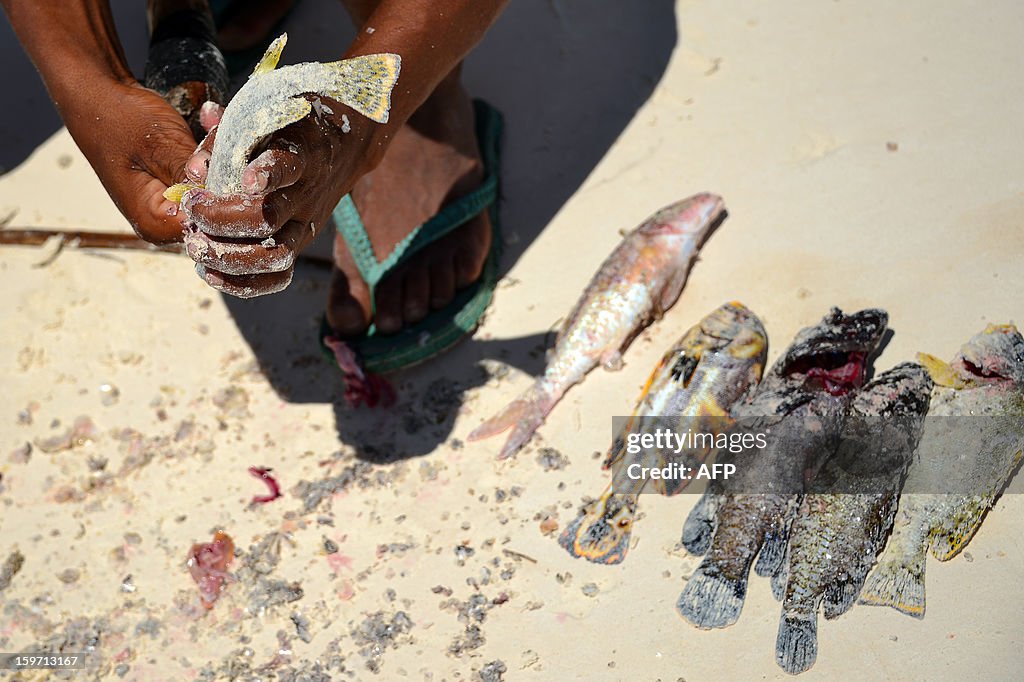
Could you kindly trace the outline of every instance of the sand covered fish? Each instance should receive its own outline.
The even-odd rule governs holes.
[[[389,117],[391,94],[400,72],[401,60],[398,54],[373,54],[330,63],[310,62],[276,68],[287,39],[287,34],[283,34],[271,44],[247,81],[238,91],[224,111],[218,127],[205,187],[217,194],[241,193],[242,176],[253,152],[268,135],[304,118],[312,111],[332,113],[316,96],[329,97],[350,107],[378,123],[386,123]],[[200,185],[181,183],[168,188],[163,195],[170,201],[180,202],[186,192]]]
[[[921,354],[918,359],[927,367],[936,385],[926,426],[916,456],[908,472],[891,537],[861,593],[859,603],[890,606],[919,619],[925,615],[925,572],[927,551],[940,561],[949,561],[969,543],[1021,461],[1024,444],[1024,338],[1013,325],[990,325],[961,348],[953,362],[948,364],[932,356]]]
[[[609,468],[636,459],[626,453],[625,434],[634,428],[635,420],[644,417],[664,417],[664,426],[683,433],[697,419],[708,417],[712,427],[720,427],[732,406],[743,398],[759,381],[765,363],[768,339],[762,324],[755,314],[737,301],[719,307],[686,332],[663,357],[648,379],[630,419],[612,442],[604,467]],[[571,554],[596,563],[615,564],[623,560],[629,547],[630,535],[638,499],[638,494],[615,492],[617,486],[611,485],[600,499],[587,505],[561,535],[558,543]],[[662,494],[673,494],[686,485],[686,480],[674,479],[676,486],[662,478],[653,482]],[[664,467],[665,458],[658,453],[656,462],[644,462],[644,466]]]
[[[774,364],[751,399],[732,410],[739,430],[767,434],[766,447],[744,457],[720,452],[718,461],[733,462],[738,469],[726,488],[712,487],[695,506],[683,527],[682,544],[693,554],[708,553],[688,582],[677,603],[679,614],[701,629],[731,626],[738,618],[745,598],[749,570],[757,556],[756,572],[762,576],[773,576],[783,568],[790,524],[797,508],[807,473],[816,470],[835,449],[854,391],[863,384],[867,359],[877,348],[887,327],[888,314],[878,309],[867,309],[848,315],[834,307],[819,324],[802,330],[781,358]]]
[[[702,193],[671,205],[659,211],[627,235],[600,267],[561,328],[543,374],[525,392],[499,413],[476,428],[469,436],[470,441],[486,438],[512,428],[512,432],[498,456],[504,460],[525,445],[563,394],[600,363],[609,371],[622,367],[621,353],[644,327],[672,306],[678,298],[699,248],[724,212],[724,201],[717,195]]]
[[[932,382],[924,368],[914,363],[903,363],[884,373],[865,386],[853,400],[837,450],[810,484],[791,527],[782,612],[776,646],[776,660],[787,673],[796,674],[811,668],[817,656],[817,609],[822,603],[825,619],[833,619],[846,612],[853,604],[868,573],[891,530],[903,476],[917,446],[929,404]]]

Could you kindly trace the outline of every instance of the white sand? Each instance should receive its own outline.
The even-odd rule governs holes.
[[[551,111],[502,94],[501,76],[528,78],[502,60],[528,10],[512,7],[469,67],[470,84],[495,99],[508,115],[505,222],[507,233],[539,234],[513,265],[475,342],[399,379],[403,396],[418,395],[438,377],[480,382],[472,364],[513,338],[545,333],[566,311],[619,236],[661,205],[704,189],[724,195],[731,215],[705,247],[679,303],[632,346],[620,373],[596,372],[564,399],[541,431],[542,442],[567,454],[572,464],[562,472],[542,472],[531,448],[509,463],[493,462],[501,438],[454,449],[451,445],[528,383],[522,372],[472,390],[446,442],[425,456],[379,470],[398,479],[389,486],[352,487],[311,515],[283,518],[303,505],[292,495],[252,511],[245,504],[264,487],[245,472],[249,465],[273,466],[285,489],[339,471],[354,459],[335,431],[336,380],[314,343],[326,276],[306,267],[279,299],[232,304],[239,326],[218,294],[205,287],[182,256],[67,251],[44,269],[45,249],[6,248],[0,265],[4,414],[0,422],[0,562],[17,546],[27,559],[0,604],[23,603],[53,625],[78,616],[112,618],[100,648],[108,657],[123,651],[127,680],[189,679],[208,662],[217,670],[233,651],[249,645],[253,669],[273,659],[278,629],[289,633],[294,664],[322,656],[333,638],[355,678],[372,678],[351,632],[371,612],[405,610],[415,625],[383,658],[380,679],[466,679],[491,660],[504,661],[507,680],[785,679],[773,660],[779,610],[766,581],[754,577],[740,623],[721,632],[699,632],[677,617],[672,605],[699,560],[674,547],[694,497],[643,498],[632,551],[619,567],[596,566],[572,559],[539,529],[539,515],[556,508],[561,527],[573,518],[582,495],[598,495],[608,479],[590,453],[607,448],[611,415],[627,413],[649,368],[682,331],[724,300],[740,299],[764,318],[775,358],[800,327],[816,322],[829,306],[888,308],[895,336],[876,366],[881,371],[924,350],[945,358],[988,322],[1024,322],[1024,179],[1022,6],[1012,2],[890,2],[711,3],[680,0],[675,8],[679,42],[652,95],[547,225],[524,225],[525,206],[544,199],[545,171],[559,167],[562,140],[526,147]],[[919,622],[887,609],[859,607],[834,622],[819,621],[819,659],[805,679],[1011,679],[1024,663],[1021,629],[1024,500],[1008,495],[996,506],[964,556],[927,566],[928,617]],[[128,229],[63,130],[0,181],[0,218],[17,208],[12,225]],[[269,530],[292,530],[272,577],[302,582],[305,598],[257,617],[244,613],[247,585],[232,584],[213,610],[195,620],[197,592],[183,564],[192,543],[209,539],[220,526],[244,549]],[[465,626],[430,588],[445,585],[459,601],[469,599],[486,563],[493,570],[486,599],[509,596],[479,623],[486,642],[457,658],[444,652]],[[565,60],[576,65],[580,36],[617,35],[601,15],[564,0],[543,8],[534,30],[563,37]],[[349,438],[372,431],[377,444],[398,455],[422,447],[432,430],[406,435],[401,420],[407,409],[393,415],[342,414],[337,427]],[[7,461],[13,447],[60,432],[85,413],[100,429],[94,442],[54,455],[35,450],[28,465]],[[129,426],[148,437],[171,436],[186,419],[196,420],[196,434],[151,448],[155,458],[135,473],[116,475],[127,455],[112,432]],[[47,625],[0,609],[0,650],[17,651],[47,638]],[[88,488],[88,458],[108,458],[111,480],[79,501],[55,502],[61,487]],[[256,355],[238,327],[259,339],[271,370],[291,385],[290,398],[279,396],[253,365]],[[247,416],[220,416],[211,398],[235,381],[247,392]],[[562,109],[584,137],[603,111]],[[294,610],[311,619],[311,643],[295,638]],[[107,381],[120,389],[120,402],[104,407],[98,389]],[[596,91],[614,111],[616,87],[595,77]],[[163,624],[155,637],[135,630],[147,615]],[[378,544],[412,542],[414,549],[378,554]],[[521,495],[496,503],[495,488],[522,487]],[[17,413],[36,400],[32,425],[17,424]],[[454,547],[463,542],[477,550],[461,567]],[[332,470],[318,465],[340,447],[347,453]],[[323,535],[340,545],[331,561],[321,549]],[[82,571],[71,585],[56,576],[68,567]],[[490,80],[483,62],[507,65]],[[536,563],[503,556],[503,548],[530,556]],[[600,591],[588,598],[580,588],[593,581]],[[118,590],[129,573],[137,591]],[[139,533],[141,544],[125,544],[125,533]],[[329,508],[335,526],[317,526]],[[521,345],[509,357],[527,359]]]

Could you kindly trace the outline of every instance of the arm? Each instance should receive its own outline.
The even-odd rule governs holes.
[[[457,68],[463,58],[478,43],[508,0],[347,0],[355,20],[364,26],[343,58],[390,51],[402,56],[402,71],[392,95],[391,117],[386,125],[378,125],[338,103],[331,103],[333,113],[320,117],[311,116],[279,132],[269,150],[250,163],[242,182],[249,196],[215,196],[207,192],[191,192],[183,206],[199,230],[185,237],[189,254],[204,268],[204,279],[213,286],[228,293],[249,296],[277,292],[289,283],[295,255],[312,241],[341,197],[350,191],[358,179],[378,164],[396,131],[437,88],[457,87]],[[202,183],[209,152],[203,150],[188,163],[189,178]],[[342,114],[350,121],[351,132],[342,133]],[[274,234],[273,247],[260,244],[268,234]],[[286,140],[301,149],[298,153],[289,150]],[[215,137],[203,144],[206,149],[215,143]],[[233,231],[224,229],[228,223],[239,227]],[[217,235],[231,236],[231,240],[221,240]]]
[[[31,0],[0,0],[18,37],[43,78],[49,92],[72,137],[94,169],[112,199],[139,235],[150,241],[162,242],[180,238],[183,217],[172,214],[174,206],[162,198],[163,190],[181,176],[185,162],[194,151],[195,143],[183,119],[157,95],[139,85],[129,71],[114,25],[109,3],[103,0],[70,0],[44,3]]]

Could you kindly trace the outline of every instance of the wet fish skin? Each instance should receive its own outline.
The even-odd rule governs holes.
[[[968,341],[950,364],[924,354],[918,356],[935,380],[930,412],[932,417],[973,415],[1000,419],[982,419],[967,445],[961,429],[949,428],[943,419],[930,419],[907,475],[904,491],[951,490],[954,485],[972,494],[906,492],[901,496],[892,535],[860,594],[859,604],[890,606],[912,617],[925,617],[925,573],[927,552],[940,561],[949,561],[970,542],[984,518],[1020,464],[1024,447],[1024,338],[1013,325],[991,325]]]
[[[689,552],[708,552],[677,601],[677,610],[686,620],[703,629],[727,627],[737,621],[745,598],[749,570],[757,557],[756,573],[772,577],[783,568],[790,524],[799,503],[805,472],[816,468],[834,451],[854,390],[862,384],[868,357],[875,352],[887,328],[887,312],[871,308],[849,315],[834,307],[819,324],[802,330],[781,358],[774,364],[751,399],[733,409],[733,417],[745,420],[740,429],[759,431],[770,426],[768,445],[749,461],[741,462],[723,452],[718,461],[737,463],[737,470],[728,488],[712,487],[689,515],[681,539]],[[752,426],[751,418],[763,418]],[[766,490],[762,494],[741,491]]]
[[[851,608],[868,573],[891,530],[902,480],[919,440],[933,383],[925,369],[914,363],[903,363],[884,373],[865,386],[853,400],[836,453],[828,460],[804,497],[791,527],[783,606],[776,646],[776,661],[787,673],[798,674],[810,668],[817,658],[817,608],[823,602],[825,619],[834,619]]]
[[[608,468],[626,458],[625,437],[639,417],[665,417],[665,427],[681,429],[680,424],[684,419],[689,423],[694,417],[707,417],[719,420],[757,384],[764,366],[767,352],[767,335],[762,324],[755,314],[738,302],[730,302],[719,307],[687,331],[664,355],[648,379],[633,412],[633,417],[613,440],[603,468]],[[614,564],[622,562],[627,554],[639,494],[615,492],[614,484],[598,499],[588,504],[560,536],[559,544],[572,555],[595,563]],[[644,466],[664,466],[668,462],[659,453],[660,461],[644,462]],[[677,488],[659,490],[664,494],[674,494],[687,483],[683,480]]]
[[[680,293],[698,249],[724,212],[724,201],[714,194],[702,193],[671,205],[657,212],[623,239],[598,270],[562,327],[543,373],[526,391],[504,409],[471,432],[468,438],[473,441],[496,435],[511,427],[512,432],[499,454],[500,460],[511,456],[525,445],[563,394],[600,363],[610,371],[622,366],[621,354],[640,330],[674,304]]]

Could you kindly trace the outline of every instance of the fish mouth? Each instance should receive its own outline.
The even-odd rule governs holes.
[[[861,387],[865,382],[869,357],[878,347],[887,328],[888,316],[885,311],[878,309],[867,309],[848,315],[834,307],[818,325],[802,330],[788,351],[781,365],[781,373],[788,376],[803,376],[807,385],[822,389],[834,396],[842,396]]]
[[[841,352],[833,351],[799,359],[786,370],[788,375],[803,375],[807,384],[820,388],[834,396],[842,396],[862,387],[866,376],[867,353],[860,351]]]
[[[676,235],[710,233],[724,217],[725,211],[724,201],[720,196],[709,193],[700,193],[664,208],[657,212],[642,229],[648,235]]]
[[[1024,385],[1024,338],[1013,325],[990,325],[988,328],[970,340],[961,350],[953,364],[961,375],[976,382],[1010,381]]]

